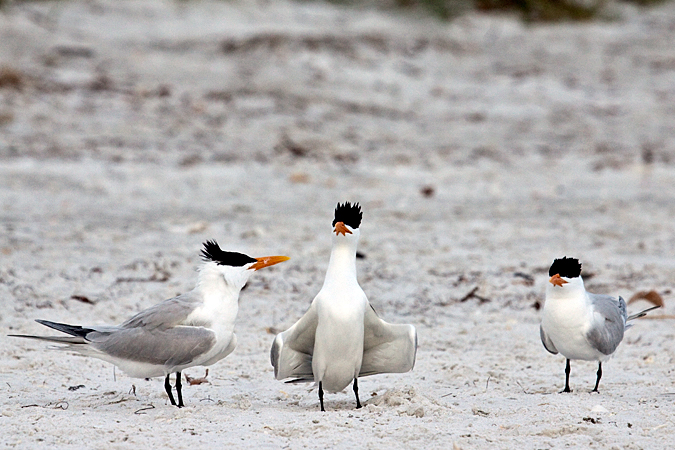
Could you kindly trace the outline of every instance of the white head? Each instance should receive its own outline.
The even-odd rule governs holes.
[[[238,291],[242,289],[252,274],[259,269],[285,261],[291,258],[284,256],[271,256],[255,258],[249,256],[241,253],[222,251],[216,241],[213,240],[204,242],[204,247],[201,253],[202,258],[205,263],[201,269],[201,273],[209,278],[207,274],[211,275],[215,274],[221,276],[227,286]]]
[[[360,235],[359,227],[362,219],[362,214],[360,205],[356,203],[352,205],[349,201],[342,204],[338,203],[335,209],[334,219],[332,223],[332,240],[334,245],[343,243],[351,245],[355,248]]]
[[[581,263],[577,260],[579,259],[564,257],[560,259],[555,259],[549,270],[549,274],[550,278],[546,293],[547,298],[556,297],[566,297],[584,292],[585,290],[581,275]]]

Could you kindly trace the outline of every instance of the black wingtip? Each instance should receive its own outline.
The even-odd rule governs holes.
[[[552,276],[558,274],[562,277],[569,278],[575,278],[580,276],[581,272],[582,265],[577,258],[569,258],[565,256],[565,257],[559,259],[555,259],[550,267],[549,272],[549,276]]]
[[[79,326],[53,322],[45,320],[37,319],[36,318],[36,322],[48,327],[67,334],[78,337],[86,338],[87,334],[95,330]]]
[[[65,326],[69,326],[70,325],[59,323],[53,322],[45,320],[39,319],[35,319],[35,322],[48,327],[54,329],[61,331],[61,328]]]
[[[341,205],[338,201],[334,214],[334,219],[332,223],[333,227],[338,222],[343,222],[344,224],[349,226],[353,229],[359,228],[361,222],[363,213],[362,214],[361,208],[358,202],[353,204],[346,202]]]
[[[289,380],[283,382],[286,384],[290,384],[307,383],[314,382],[314,378],[296,378]]]

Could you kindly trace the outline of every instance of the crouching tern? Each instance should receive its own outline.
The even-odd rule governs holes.
[[[550,283],[547,287],[540,332],[541,340],[546,350],[553,354],[561,353],[566,359],[566,376],[564,392],[571,392],[569,385],[570,360],[599,361],[595,386],[591,392],[597,392],[602,373],[602,363],[610,358],[623,338],[625,330],[631,327],[627,322],[640,317],[659,306],[652,307],[628,317],[626,303],[622,297],[616,298],[606,295],[593,294],[586,291],[581,275],[581,264],[577,259],[564,257],[553,261],[549,271]]]
[[[324,389],[329,392],[340,392],[352,382],[357,408],[361,407],[358,391],[358,378],[381,373],[400,373],[412,370],[415,362],[417,346],[417,338],[415,326],[390,324],[380,319],[357,281],[355,258],[362,217],[360,205],[347,203],[337,205],[332,226],[332,249],[324,284],[307,311],[292,327],[276,336],[271,351],[271,359],[276,379],[295,378],[287,382],[317,382],[321,411],[324,411]]]
[[[118,326],[80,326],[37,320],[41,324],[71,336],[58,336],[11,335],[17,337],[42,340],[67,345],[56,348],[66,350],[71,350],[112,363],[132,377],[143,378],[165,376],[165,389],[172,405],[183,408],[181,373],[184,369],[195,366],[208,366],[224,358],[234,350],[237,340],[233,330],[238,311],[239,293],[251,275],[257,270],[290,259],[285,256],[274,256],[253,258],[241,253],[223,251],[214,240],[203,243],[202,257],[203,263],[199,270],[197,285],[192,291],[167,300],[142,311]],[[179,403],[174,400],[169,378],[174,371],[176,375],[175,386]]]

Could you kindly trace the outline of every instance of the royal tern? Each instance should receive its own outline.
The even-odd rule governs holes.
[[[325,411],[323,399],[324,389],[329,392],[339,392],[352,382],[357,408],[361,407],[358,391],[358,377],[383,373],[398,373],[410,371],[414,365],[417,347],[417,338],[415,326],[390,324],[379,318],[357,281],[355,259],[362,213],[358,203],[352,205],[348,202],[337,205],[332,226],[332,250],[324,284],[303,317],[290,328],[276,336],[271,351],[271,361],[277,379],[296,378],[288,382],[317,382],[321,411]]]
[[[172,405],[183,407],[181,376],[181,371],[189,367],[210,365],[222,359],[234,350],[237,340],[233,330],[238,311],[239,293],[254,271],[290,259],[285,256],[276,256],[253,258],[241,253],[222,251],[215,241],[206,241],[201,254],[204,263],[200,266],[197,285],[192,291],[167,300],[142,311],[118,326],[76,326],[42,320],[36,320],[41,324],[65,333],[71,336],[50,336],[16,335],[11,336],[41,340],[68,345],[56,347],[65,350],[72,350],[110,362],[132,377],[143,378],[165,376],[165,389]],[[176,373],[177,404],[174,398],[169,379],[170,373]]]
[[[630,316],[627,315],[626,303],[622,297],[615,298],[608,295],[593,294],[586,291],[581,275],[581,264],[577,259],[564,257],[553,261],[549,271],[549,284],[547,288],[542,321],[540,327],[540,336],[545,349],[553,354],[561,353],[566,359],[566,378],[564,392],[571,392],[569,386],[570,360],[598,361],[597,378],[593,392],[598,392],[598,387],[602,374],[602,362],[608,360],[614,352],[623,338],[625,330],[632,326],[628,321],[644,316],[649,311],[660,306],[655,306]]]

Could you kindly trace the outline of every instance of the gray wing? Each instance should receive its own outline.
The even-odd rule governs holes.
[[[22,335],[16,336],[65,344],[70,344],[63,349],[72,349],[94,356],[103,357],[99,354],[93,354],[87,349],[92,348],[105,355],[115,358],[159,365],[176,366],[191,363],[194,359],[210,350],[216,342],[215,332],[201,327],[180,326],[172,328],[155,328],[141,327],[127,328],[107,326],[77,326],[41,320],[37,320],[41,324],[70,335],[71,336],[38,336]]]
[[[364,351],[362,364],[359,377],[383,373],[398,373],[407,372],[413,369],[415,363],[417,347],[417,335],[414,325],[398,324],[390,324],[381,319],[369,303],[364,316]]]
[[[556,348],[552,342],[546,334],[542,326],[540,324],[540,336],[542,343],[547,351],[553,354],[558,354],[558,352]]]
[[[591,327],[587,333],[586,338],[589,343],[593,347],[605,355],[609,355],[614,352],[623,338],[626,325],[625,323],[627,315],[625,301],[620,297],[617,299],[607,295],[588,294],[593,308],[593,321]]]
[[[200,327],[187,327],[180,326],[168,329],[162,329],[158,328],[151,330],[139,327],[131,328],[120,328],[115,331],[101,332],[96,331],[88,333],[86,337],[92,347],[105,354],[117,358],[146,363],[170,366],[177,366],[191,363],[196,358],[210,350],[216,342],[216,337],[213,331]]]
[[[271,349],[271,363],[274,368],[275,378],[279,380],[291,377],[300,379],[294,381],[313,381],[312,359],[318,316],[313,302],[308,310],[292,327],[276,336]]]
[[[140,312],[123,323],[120,328],[145,328],[149,330],[156,328],[169,328],[178,325],[184,324],[186,319],[202,302],[197,297],[194,291],[166,300]],[[191,324],[194,325],[202,325],[200,324]]]

